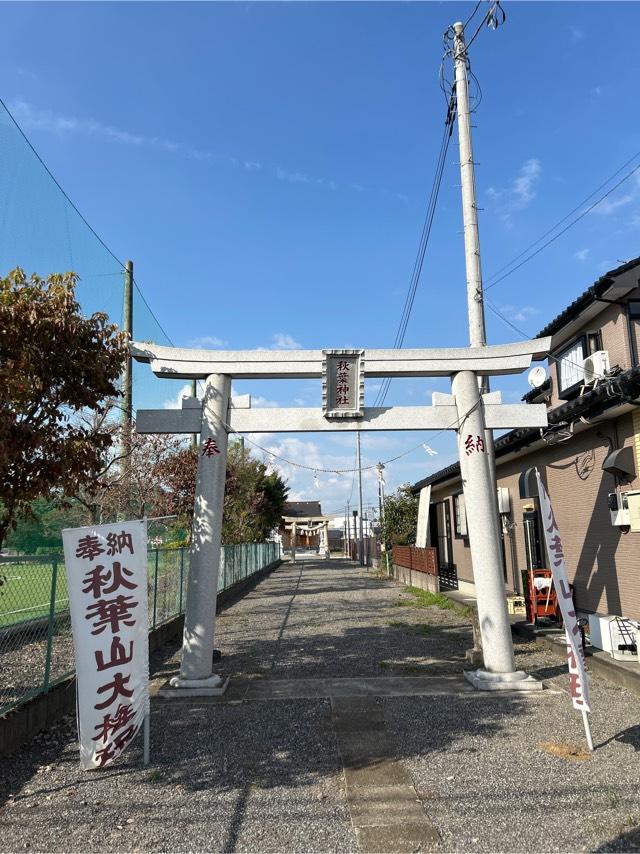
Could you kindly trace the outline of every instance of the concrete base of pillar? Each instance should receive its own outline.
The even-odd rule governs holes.
[[[197,680],[186,680],[176,676],[171,679],[168,686],[163,686],[158,692],[157,696],[165,698],[190,697],[220,696],[224,694],[229,684],[230,677],[224,678],[214,674],[208,678]]]
[[[543,683],[522,671],[518,671],[507,673],[492,673],[480,668],[474,671],[464,671],[464,677],[476,690],[491,691],[520,691],[543,690]]]

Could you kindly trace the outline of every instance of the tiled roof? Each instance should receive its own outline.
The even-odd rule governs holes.
[[[286,502],[283,509],[283,516],[294,517],[301,517],[320,516],[322,515],[320,502],[314,501],[309,501],[305,502],[301,501],[302,502]]]
[[[604,295],[611,286],[615,277],[627,272],[640,264],[640,257],[636,257],[617,268],[607,272],[577,298],[539,332],[536,337],[544,337],[553,335],[565,326],[568,322],[576,317],[588,306]]]

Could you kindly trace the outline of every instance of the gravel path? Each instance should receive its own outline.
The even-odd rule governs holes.
[[[79,771],[74,720],[67,719],[0,767],[0,849],[6,851],[228,851],[337,852],[358,850],[345,790],[345,780],[328,698],[218,703],[152,701],[152,765],[143,769],[137,743],[106,772],[83,773]],[[592,727],[596,744],[604,743],[589,761],[577,762],[548,755],[537,744],[548,741],[582,743],[581,723],[566,694],[566,667],[551,653],[529,642],[517,642],[518,664],[557,690],[527,697],[462,694],[384,698],[383,705],[388,736],[439,836],[438,851],[639,851],[640,732],[637,697],[601,680],[594,679]],[[219,669],[240,680],[335,678],[460,674],[466,648],[471,647],[471,622],[457,611],[417,606],[417,599],[393,583],[339,561],[285,565],[219,616],[216,640],[224,655]],[[177,667],[178,650],[167,648],[154,658],[155,673],[163,678]]]

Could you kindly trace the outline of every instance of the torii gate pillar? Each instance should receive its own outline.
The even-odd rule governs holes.
[[[194,511],[191,550],[180,675],[171,680],[172,687],[188,689],[204,689],[209,693],[214,689],[224,690],[222,677],[212,673],[218,578],[221,552],[221,538],[228,442],[226,424],[231,388],[231,376],[213,374],[206,377],[202,410],[201,433],[196,484],[196,500]]]
[[[452,388],[460,421],[458,431],[458,446],[476,591],[478,614],[483,646],[484,669],[465,671],[465,677],[475,688],[487,690],[515,690],[542,689],[542,683],[516,669],[502,573],[502,559],[499,551],[500,535],[498,518],[495,512],[495,500],[490,458],[485,443],[485,430],[484,403],[479,390],[477,375],[471,371],[464,371],[454,375]]]

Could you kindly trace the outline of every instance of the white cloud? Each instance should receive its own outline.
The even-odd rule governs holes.
[[[577,260],[582,262],[586,261],[590,253],[590,248],[582,248],[575,252],[573,257]]]
[[[188,347],[199,348],[213,348],[225,346],[227,342],[215,336],[204,336],[191,339],[188,343]]]
[[[273,344],[271,349],[288,350],[302,349],[302,345],[289,334],[279,332],[274,334],[272,337]]]
[[[633,182],[631,188],[621,195],[614,198],[605,198],[591,209],[590,213],[605,216],[609,216],[615,213],[621,208],[625,207],[636,200],[640,194],[640,171],[636,171],[633,175]]]
[[[174,398],[165,400],[163,404],[164,409],[182,409],[182,397],[192,397],[192,388],[190,383],[184,385],[177,393]]]
[[[599,97],[602,93],[602,88],[599,84],[590,90],[591,94],[597,97]]]
[[[574,25],[570,25],[569,30],[572,43],[576,43],[584,39],[585,33],[583,29]]]
[[[500,189],[490,187],[487,192],[489,196],[494,202],[499,215],[504,222],[509,223],[513,213],[525,209],[536,196],[536,187],[539,181],[542,170],[540,161],[535,158],[531,158],[524,162],[517,175],[510,186]]]
[[[279,403],[276,401],[267,399],[261,396],[255,396],[251,395],[251,404],[252,408],[274,408],[279,407]]]
[[[500,310],[505,317],[513,322],[525,322],[530,320],[534,317],[539,314],[539,309],[527,305],[520,307],[512,305],[503,305]]]

